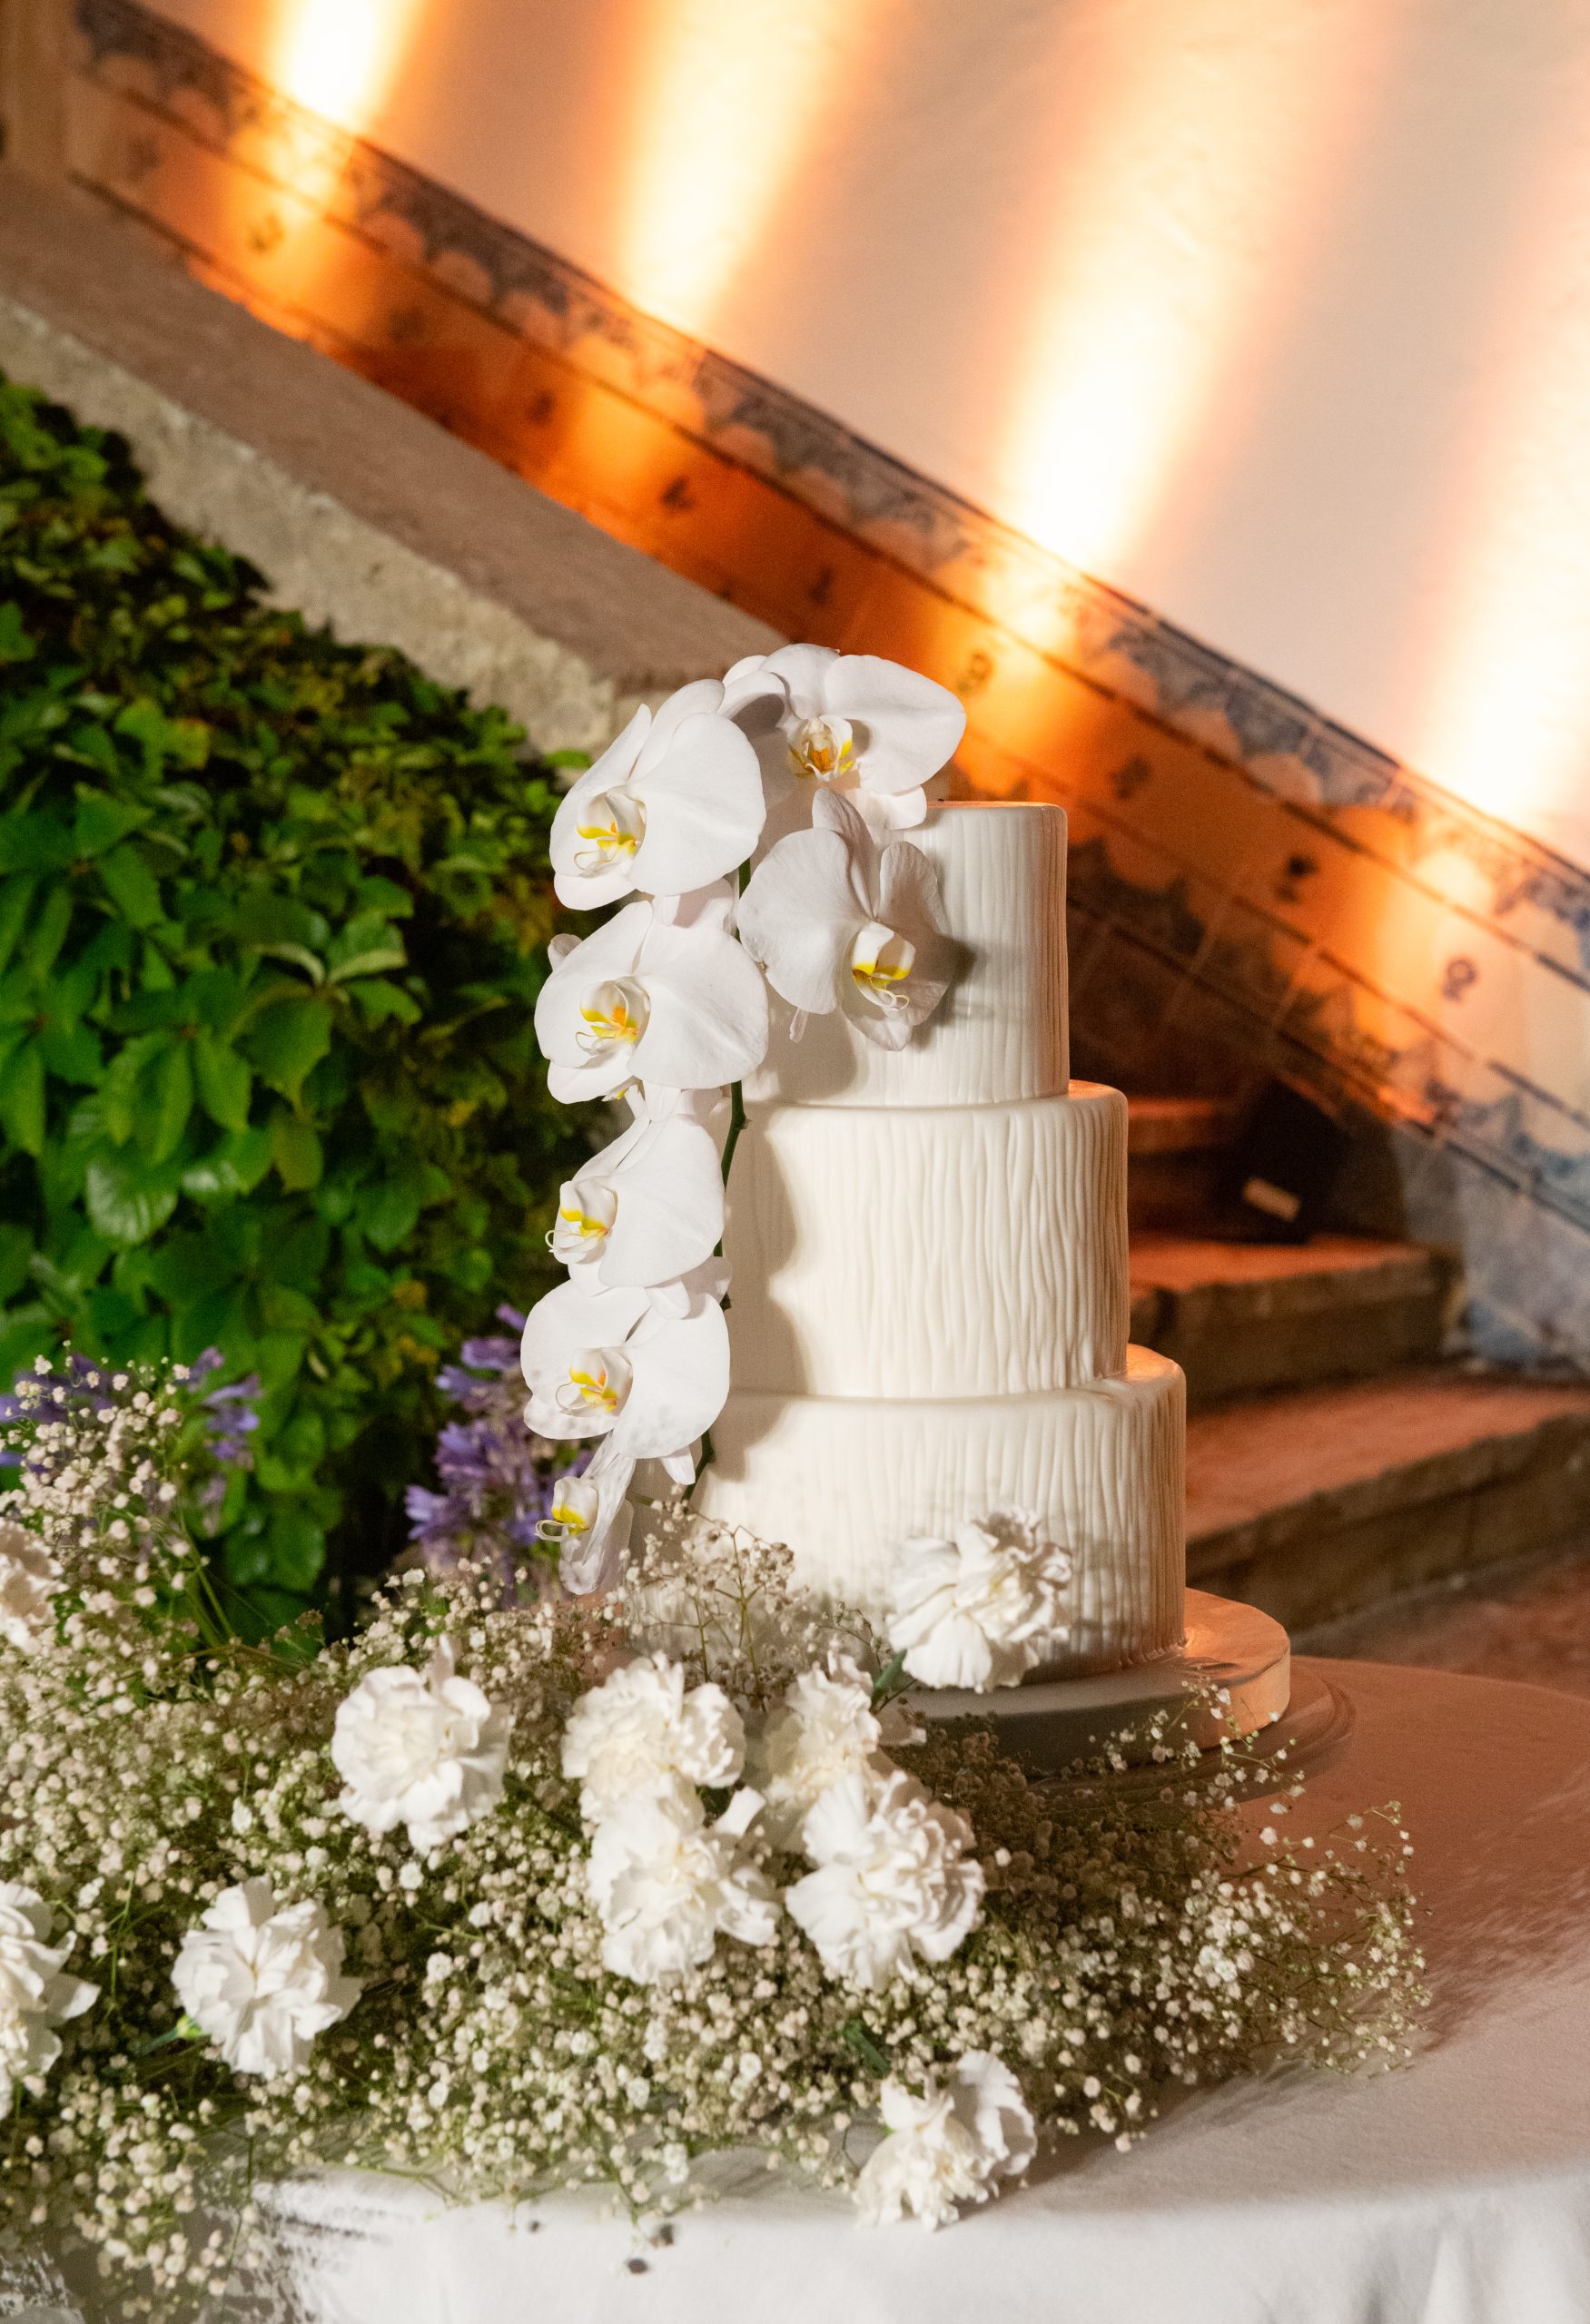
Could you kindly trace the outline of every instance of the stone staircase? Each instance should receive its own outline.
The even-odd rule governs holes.
[[[1536,1380],[1481,1371],[1461,1355],[1462,1286],[1447,1255],[1403,1243],[1322,1231],[1297,1243],[1234,1238],[1228,1189],[1238,1110],[1220,1099],[1132,1096],[1130,1100],[1132,1338],[1173,1356],[1189,1377],[1188,1565],[1192,1584],[1263,1606],[1298,1633],[1414,1589],[1590,1539],[1590,1384]]]

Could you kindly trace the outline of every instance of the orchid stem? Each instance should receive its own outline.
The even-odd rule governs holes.
[[[730,1086],[730,1121],[722,1159],[722,1174],[726,1189],[730,1170],[738,1139],[746,1121],[742,1083],[737,1081]]]

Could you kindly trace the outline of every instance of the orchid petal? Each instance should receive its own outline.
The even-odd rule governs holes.
[[[851,851],[839,829],[816,829],[793,832],[778,842],[757,867],[740,899],[739,929],[744,949],[765,966],[774,990],[798,1009],[814,1014],[830,1013],[838,1003],[839,981],[856,932],[867,916],[854,892]],[[825,793],[819,805],[832,805]]]
[[[643,1081],[667,1088],[706,1088],[741,1080],[764,1057],[769,1034],[765,986],[748,955],[736,940],[709,927],[653,925],[642,950],[637,974],[650,1003],[647,1028],[635,1045],[633,1070]]]
[[[765,813],[756,755],[744,734],[722,711],[724,690],[716,681],[704,680],[679,689],[655,714],[640,710],[615,743],[572,786],[554,818],[550,843],[558,896],[572,907],[597,908],[634,891],[672,893],[704,886],[744,862],[755,844]]]
[[[948,763],[965,734],[965,708],[953,694],[915,671],[874,655],[838,656],[825,675],[823,709],[864,730],[860,754],[864,787],[874,792],[898,793],[917,787]]]
[[[791,712],[798,721],[820,715],[829,705],[828,689],[833,671],[842,659],[833,649],[811,644],[795,644],[780,647],[764,659],[763,673],[780,681],[785,691]]]
[[[715,1302],[705,1301],[685,1319],[663,1321],[660,1328],[631,1344],[633,1373],[631,1393],[613,1433],[614,1453],[626,1457],[667,1459],[705,1433],[720,1414],[728,1393],[730,1373],[728,1332],[722,1310]]]
[[[563,1190],[551,1247],[588,1289],[661,1285],[685,1275],[713,1252],[722,1236],[724,1210],[722,1177],[717,1145],[708,1128],[686,1113],[654,1121],[642,1118],[589,1162]]]

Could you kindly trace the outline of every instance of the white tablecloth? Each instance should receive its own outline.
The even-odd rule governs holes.
[[[650,2249],[598,2197],[449,2212],[422,2189],[343,2175],[293,2192],[302,2312],[316,2324],[1585,2324],[1590,2318],[1590,1701],[1494,1682],[1363,1664],[1318,1665],[1354,1699],[1358,1723],[1336,1763],[1311,1780],[1308,1825],[1319,1829],[1355,1807],[1398,1797],[1413,1833],[1435,2004],[1420,2058],[1404,2072],[1349,2078],[1302,2073],[1187,2097],[1135,2152],[1075,2148],[1026,2187],[941,2233],[860,2228],[844,2200],[816,2198],[766,2179],[676,2224],[670,2248]]]

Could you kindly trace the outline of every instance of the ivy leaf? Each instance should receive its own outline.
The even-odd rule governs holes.
[[[148,1102],[141,1108],[135,1128],[136,1139],[152,1162],[163,1163],[175,1152],[185,1129],[193,1102],[193,1078],[188,1042],[173,1039],[164,1046],[147,1071]]]
[[[407,965],[407,953],[401,940],[379,911],[359,913],[337,937],[327,951],[328,980],[336,983]]]
[[[108,852],[133,832],[150,820],[150,810],[133,802],[114,798],[107,793],[79,785],[73,836],[74,852],[79,858],[94,859]]]
[[[23,959],[35,979],[42,981],[47,978],[67,934],[72,917],[73,901],[70,889],[61,884],[49,892],[38,918],[23,948]]]
[[[158,882],[134,848],[125,844],[116,847],[98,862],[97,870],[105,891],[124,918],[135,928],[143,929],[155,924],[164,917]]]
[[[261,1011],[249,1029],[246,1044],[258,1071],[268,1085],[296,1103],[305,1077],[329,1050],[331,1039],[331,1014],[328,1003],[319,999],[294,996],[280,999]]]
[[[372,1025],[390,1019],[408,1025],[419,1021],[423,1013],[419,1004],[399,986],[383,978],[371,977],[349,983],[345,989]]]
[[[93,1087],[99,1082],[104,1068],[99,1042],[88,1026],[80,1023],[72,1026],[53,1022],[39,1035],[39,1046],[48,1072],[63,1080],[79,1086]]]
[[[34,658],[37,649],[25,625],[21,607],[14,601],[0,605],[0,665],[20,664]]]
[[[170,1217],[178,1199],[182,1177],[172,1163],[153,1164],[131,1146],[95,1154],[87,1164],[84,1189],[85,1205],[92,1226],[110,1243],[129,1247],[147,1241]]]
[[[252,1193],[272,1166],[271,1138],[264,1128],[244,1128],[223,1137],[206,1154],[187,1166],[182,1176],[183,1190],[199,1201],[223,1201]]]
[[[0,1069],[0,1118],[13,1146],[36,1157],[44,1152],[45,1123],[44,1062],[37,1041],[28,1041],[13,1050]]]
[[[193,1065],[200,1100],[211,1118],[224,1130],[242,1130],[247,1127],[253,1076],[246,1060],[205,1025],[197,1031],[193,1043]]]
[[[0,970],[4,970],[15,949],[25,922],[36,883],[33,876],[12,876],[0,884]]]
[[[144,1068],[161,1049],[165,1037],[151,1032],[128,1042],[115,1054],[107,1070],[101,1090],[101,1108],[104,1132],[116,1146],[124,1145],[133,1136],[140,1116],[141,1084]]]
[[[272,1157],[284,1187],[290,1191],[306,1191],[318,1184],[322,1173],[323,1157],[321,1140],[311,1125],[284,1109],[278,1109],[271,1119],[270,1135]]]
[[[421,1206],[422,1184],[417,1173],[402,1173],[384,1181],[364,1194],[357,1216],[363,1232],[378,1250],[390,1250],[407,1237],[417,1224]]]

